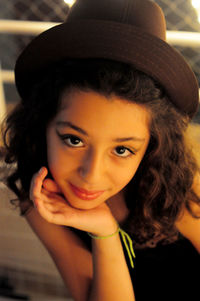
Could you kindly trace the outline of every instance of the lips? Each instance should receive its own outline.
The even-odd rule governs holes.
[[[93,191],[91,192],[75,186],[70,183],[71,190],[72,190],[75,195],[84,200],[91,200],[95,199],[104,193],[104,191]]]

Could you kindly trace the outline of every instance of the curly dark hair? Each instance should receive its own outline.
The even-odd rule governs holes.
[[[192,184],[198,167],[194,157],[185,142],[184,136],[189,121],[187,117],[181,114],[168,99],[163,88],[153,79],[130,65],[105,59],[78,59],[59,62],[40,75],[35,81],[35,85],[28,97],[20,102],[7,118],[4,127],[5,163],[10,164],[16,163],[14,171],[7,177],[7,185],[18,196],[20,203],[28,199],[30,182],[33,175],[42,166],[47,166],[46,149],[46,127],[59,110],[62,93],[68,89],[77,88],[84,91],[92,90],[106,96],[115,95],[144,106],[151,112],[150,130],[151,134],[149,145],[142,161],[134,177],[126,187],[126,202],[130,213],[124,224],[125,229],[134,237],[136,242],[141,244],[150,241],[156,242],[160,241],[166,242],[177,235],[175,223],[184,205],[193,214],[190,208],[190,200],[200,204],[199,198],[192,189]]]

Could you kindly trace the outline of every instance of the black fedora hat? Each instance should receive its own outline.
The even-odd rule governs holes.
[[[162,10],[156,3],[149,0],[77,0],[70,10],[66,22],[51,28],[33,39],[30,44],[26,47],[16,62],[15,73],[16,86],[21,97],[25,99],[38,76],[42,70],[62,59],[69,58],[105,58],[132,64],[138,69],[149,75],[161,83],[165,90],[170,100],[182,113],[188,115],[191,119],[198,109],[199,97],[198,82],[193,72],[181,54],[172,47],[166,41],[166,28],[165,19]]]

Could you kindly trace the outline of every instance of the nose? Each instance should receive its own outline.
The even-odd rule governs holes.
[[[80,166],[79,167],[79,173],[82,179],[86,182],[91,186],[96,189],[96,186],[99,185],[100,180],[101,181],[103,174],[103,170],[105,167],[105,165],[103,161],[103,156],[100,152],[99,150],[94,150],[90,149],[83,158],[83,159]]]

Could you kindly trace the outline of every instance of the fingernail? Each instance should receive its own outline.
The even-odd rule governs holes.
[[[43,173],[44,169],[45,168],[41,167],[38,173],[41,174]]]
[[[38,203],[37,205],[36,201],[33,202],[35,209],[38,209]]]

